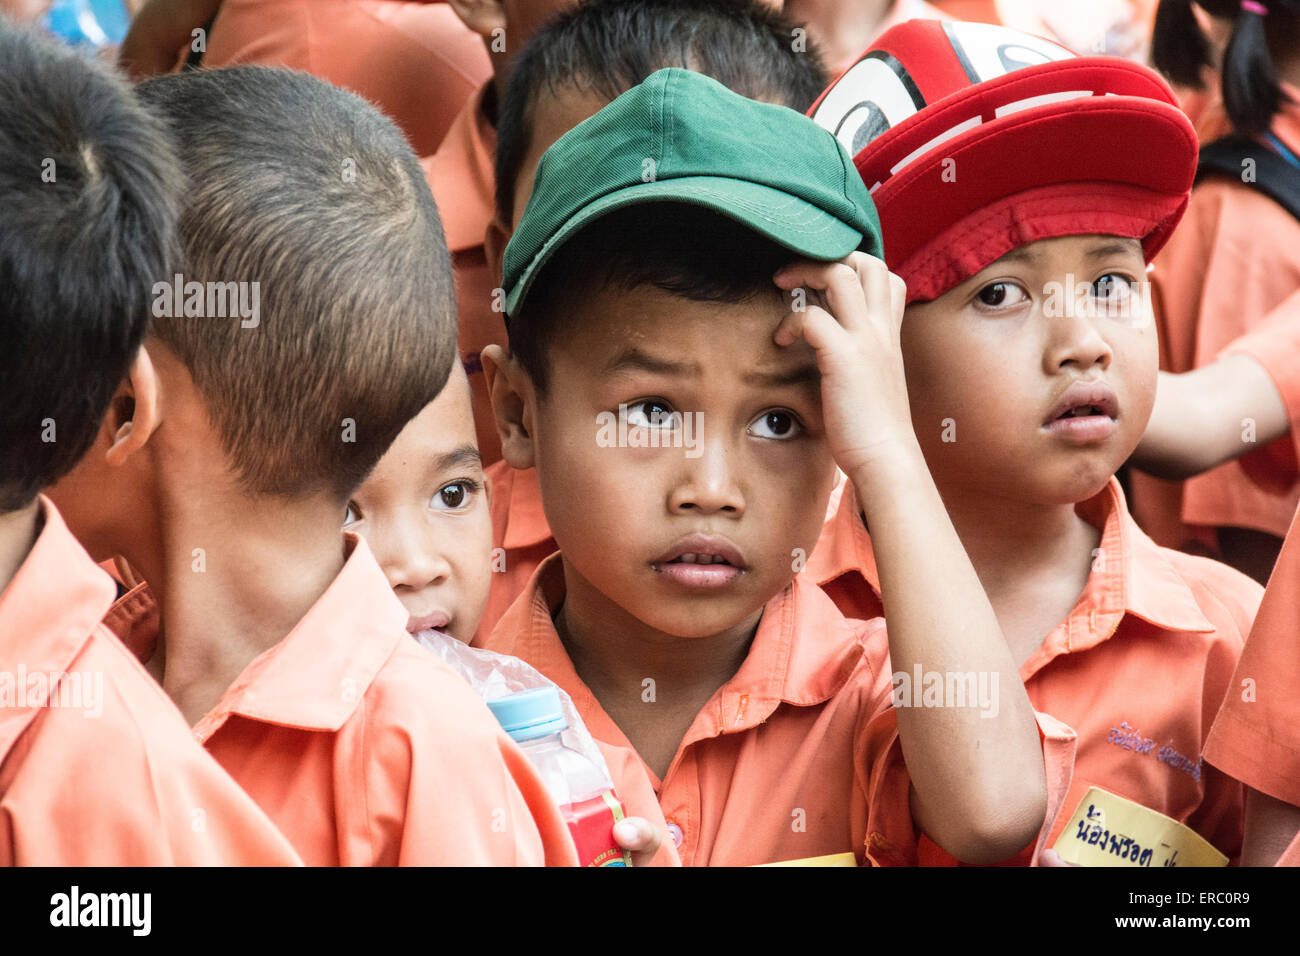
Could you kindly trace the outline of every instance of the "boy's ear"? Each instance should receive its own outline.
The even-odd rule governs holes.
[[[494,214],[488,225],[484,241],[487,264],[491,270],[491,274],[494,285],[500,287],[503,276],[503,263],[505,250],[511,237],[511,232],[507,225],[501,220],[499,214]]]
[[[494,29],[506,29],[506,16],[503,2],[499,0],[446,0],[455,13],[472,31],[486,38],[491,38]]]
[[[109,446],[105,454],[105,461],[111,466],[119,466],[146,444],[161,422],[160,387],[159,378],[146,345],[143,345],[113,398],[103,426],[109,433]]]
[[[480,356],[501,444],[502,456],[513,468],[522,469],[533,467],[535,460],[531,430],[532,415],[535,402],[535,390],[528,374],[511,355],[498,345],[493,344],[485,347]]]

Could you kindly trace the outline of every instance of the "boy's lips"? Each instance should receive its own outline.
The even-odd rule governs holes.
[[[407,628],[408,633],[414,634],[420,631],[429,629],[442,630],[450,623],[451,615],[444,611],[439,610],[417,616],[413,615],[408,619]]]
[[[724,586],[737,578],[747,570],[742,552],[725,536],[696,533],[679,539],[672,547],[651,562],[651,569],[677,583],[694,588],[712,588]]]
[[[1080,381],[1068,387],[1053,407],[1042,427],[1057,437],[1076,443],[1092,443],[1109,437],[1115,431],[1119,408],[1118,399],[1113,389],[1101,381],[1084,382]]]

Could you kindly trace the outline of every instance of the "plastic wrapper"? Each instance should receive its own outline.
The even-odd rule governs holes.
[[[556,685],[530,665],[516,657],[469,646],[439,631],[423,630],[415,635],[417,641],[437,656],[468,683],[485,701],[540,687]],[[561,734],[564,744],[586,756],[603,773],[609,788],[613,788],[612,779],[600,750],[578,713],[569,695],[561,688],[556,687],[568,726]]]

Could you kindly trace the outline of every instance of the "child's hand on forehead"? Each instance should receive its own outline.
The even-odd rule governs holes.
[[[906,298],[905,283],[878,259],[857,251],[836,262],[797,261],[776,272],[773,282],[785,291],[804,290],[804,296],[795,293],[792,314],[782,321],[773,336],[777,346],[787,346],[802,338],[814,349],[821,378],[823,413],[830,449],[838,467],[855,480],[873,465],[890,462],[901,449],[916,450],[916,439],[912,428],[900,341],[900,329]]]
[[[1018,853],[1041,827],[1047,808],[1044,766],[1034,714],[996,616],[945,509],[912,427],[901,346],[901,326],[906,298],[905,283],[877,259],[855,252],[837,263],[797,261],[776,272],[773,282],[783,290],[806,289],[774,332],[775,345],[785,348],[801,338],[813,348],[821,377],[822,412],[830,451],[853,485],[860,504],[869,519],[893,668],[907,674],[920,667],[939,673],[985,673],[1004,689],[995,725],[971,708],[895,707],[898,731],[911,779],[910,803],[917,830],[964,862],[993,863]],[[1016,808],[1002,819],[993,838],[972,824],[999,803]]]

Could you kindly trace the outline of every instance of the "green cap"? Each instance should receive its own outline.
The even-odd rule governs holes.
[[[517,228],[505,251],[503,267],[507,315],[515,314],[542,267],[559,248],[585,226],[609,212],[641,202],[679,201],[710,208],[739,222],[804,258],[833,262],[859,249],[879,258],[883,253],[877,214],[866,187],[847,153],[831,133],[791,108],[749,100],[703,74],[676,68],[659,70],[565,134],[546,151],[537,166],[534,187]]]

